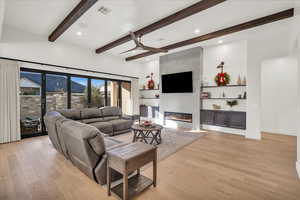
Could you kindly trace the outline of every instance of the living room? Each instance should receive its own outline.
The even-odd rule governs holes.
[[[300,165],[299,106],[300,82],[299,76],[300,46],[300,6],[297,0],[279,1],[275,0],[253,1],[218,0],[138,1],[127,0],[123,1],[85,0],[42,2],[34,1],[0,0],[0,98],[1,127],[0,140],[0,199],[200,199],[298,199],[300,195]]]

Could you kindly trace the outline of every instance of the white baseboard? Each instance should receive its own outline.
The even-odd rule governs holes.
[[[300,161],[296,162],[296,169],[299,177],[300,179]]]
[[[245,134],[245,130],[235,129],[223,127],[216,126],[210,125],[202,125],[202,128],[201,129],[207,130],[220,132],[225,133],[240,135],[244,136]]]

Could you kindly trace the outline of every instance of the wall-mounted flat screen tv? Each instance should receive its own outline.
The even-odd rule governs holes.
[[[171,74],[162,75],[162,93],[193,93],[193,76],[192,71],[188,71],[190,72],[187,72]]]

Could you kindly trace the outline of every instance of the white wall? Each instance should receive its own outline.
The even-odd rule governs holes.
[[[0,40],[1,42],[2,34],[3,26],[2,28],[3,24],[5,11],[5,0],[0,0]]]
[[[292,24],[291,20],[285,20],[266,25],[253,29],[249,30],[249,35],[247,47],[247,72],[248,82],[247,91],[248,95],[247,104],[247,124],[246,137],[252,139],[261,139],[261,96],[260,98],[261,90],[261,66],[263,61],[268,60],[274,58],[284,57],[290,55],[290,48]]]
[[[295,4],[295,17],[293,31],[294,35],[293,36],[293,40],[291,44],[291,48],[294,56],[297,60],[298,58],[298,85],[300,85],[300,41],[300,25],[299,27],[300,21],[300,3],[298,0]],[[296,168],[298,172],[299,178],[300,176],[300,123],[299,119],[300,119],[298,116],[298,124],[297,139],[297,157]],[[298,100],[298,115],[299,117],[300,115],[300,103]],[[298,87],[298,98],[300,101],[300,87]]]
[[[43,38],[8,26],[4,26],[3,35],[3,39],[0,43],[0,56],[18,59],[58,65],[69,66],[84,69],[88,69],[92,70],[131,76],[139,76],[140,64],[136,62],[126,62],[121,58],[110,56],[106,54],[101,55],[95,54],[94,50],[83,48],[73,45],[57,42],[51,43],[47,41],[47,38]]]
[[[298,63],[296,59],[292,57],[287,57],[283,58],[278,58],[266,61],[262,63],[261,74],[261,130],[264,132],[292,135],[296,136],[297,132],[298,114],[296,109],[298,105]]]

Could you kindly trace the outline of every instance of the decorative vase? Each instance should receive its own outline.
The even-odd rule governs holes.
[[[240,74],[238,77],[237,84],[238,85],[242,85],[242,82]]]
[[[247,85],[247,83],[246,76],[244,76],[242,83],[243,85]]]

